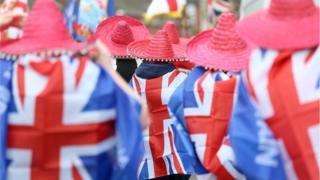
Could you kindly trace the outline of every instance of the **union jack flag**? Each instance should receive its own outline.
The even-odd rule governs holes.
[[[236,165],[249,179],[310,179],[314,180],[319,179],[320,163],[320,139],[319,112],[320,106],[319,102],[320,96],[320,47],[310,49],[306,49],[297,51],[279,51],[260,49],[254,50],[250,61],[248,70],[244,73],[237,88],[238,94],[230,126],[230,139],[236,155]]]
[[[172,114],[168,105],[174,95],[175,90],[181,85],[182,85],[187,76],[187,74],[176,69],[159,77],[150,79],[144,79],[134,75],[132,80],[132,84],[136,92],[138,92],[146,102],[150,111],[152,122],[148,129],[144,133],[144,144],[146,152],[138,172],[139,174],[139,179],[147,179],[170,175],[173,174],[190,174],[194,172],[194,159],[193,150],[186,132],[182,125]]]
[[[14,64],[12,76],[12,94],[7,111],[8,117],[8,126],[2,122],[4,120],[1,115],[1,130],[8,130],[7,134],[6,156],[8,165],[6,169],[7,179],[32,180],[50,179],[54,180],[61,179],[110,179],[115,176],[119,179],[125,178],[119,174],[125,174],[128,178],[135,179],[138,165],[142,157],[142,139],[139,118],[140,106],[117,86],[108,73],[85,57],[78,58],[64,55],[45,59],[35,55],[26,55],[18,59],[18,63]],[[0,142],[3,142],[5,137],[1,135]],[[2,166],[3,160],[0,164]]]
[[[228,142],[227,137],[227,129],[232,110],[236,80],[235,78],[231,78],[223,72],[207,70],[201,67],[197,67],[191,71],[185,83],[183,95],[183,104],[185,120],[185,124],[192,141],[193,141],[197,155],[204,167],[214,176],[219,179],[244,179],[244,176],[239,173],[233,166],[233,151]]]

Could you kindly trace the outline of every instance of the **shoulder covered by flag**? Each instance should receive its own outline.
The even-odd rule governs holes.
[[[9,108],[4,112],[8,114],[8,127],[2,121],[0,129],[8,129],[8,142],[2,153],[6,148],[8,163],[7,172],[9,176],[19,180],[23,177],[44,178],[49,175],[56,178],[90,177],[90,179],[107,179],[111,177],[125,179],[135,179],[138,165],[143,152],[141,130],[139,121],[140,115],[140,106],[133,98],[129,96],[117,85],[106,71],[86,58],[72,58],[65,55],[53,58],[49,61],[40,61],[41,57],[33,55],[27,55],[19,59],[19,63],[15,64],[13,71],[12,82],[13,93],[9,104]],[[16,173],[21,163],[25,169],[30,169],[30,173],[24,172]],[[38,86],[32,86],[32,82],[38,82]],[[45,151],[45,160],[40,156]],[[1,136],[1,142],[4,141],[5,136]],[[23,154],[23,158],[19,158],[19,154]],[[33,170],[41,168],[41,172]],[[45,141],[40,141],[37,137],[41,138]],[[53,168],[50,164],[56,164]],[[34,162],[42,161],[40,164]]]

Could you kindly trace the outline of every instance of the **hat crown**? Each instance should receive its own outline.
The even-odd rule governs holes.
[[[118,44],[127,45],[135,40],[134,39],[133,33],[128,24],[126,21],[119,21],[111,33],[111,40],[116,43]]]
[[[270,15],[275,16],[281,18],[291,17],[295,17],[308,16],[308,14],[313,14],[316,9],[317,9],[313,1],[314,0],[272,0],[269,8],[268,11]]]
[[[174,54],[172,46],[169,39],[168,34],[163,30],[157,31],[155,35],[151,37],[147,50],[147,53],[151,55],[151,57],[160,58],[169,58],[174,56]]]
[[[53,0],[37,0],[33,6],[32,10],[27,18],[25,25],[23,28],[24,33],[23,38],[26,39],[40,40],[39,42],[43,43],[50,42],[50,43],[60,41],[58,40],[67,41],[74,41],[71,36],[67,30],[64,20],[64,18]]]
[[[174,44],[178,44],[180,41],[179,36],[179,32],[178,34],[177,28],[174,22],[170,21],[169,21],[164,25],[163,30],[165,30],[166,31],[169,37],[170,41]]]
[[[248,47],[244,40],[240,38],[240,37],[236,32],[235,28],[236,22],[236,18],[234,14],[230,13],[223,13],[220,17],[220,18],[215,29],[214,29],[211,37],[209,47],[210,45],[213,50],[220,51],[224,51],[228,52],[233,51],[240,51]]]

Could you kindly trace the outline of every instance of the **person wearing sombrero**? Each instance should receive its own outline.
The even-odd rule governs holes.
[[[228,142],[228,134],[227,132],[234,101],[236,81],[236,74],[240,72],[246,65],[248,61],[250,52],[250,46],[244,40],[240,38],[235,29],[236,21],[236,16],[231,13],[223,13],[220,17],[215,28],[202,32],[194,37],[189,43],[187,47],[187,58],[197,66],[189,74],[181,91],[183,102],[180,106],[182,106],[182,121],[184,121],[190,137],[194,145],[195,150],[206,172],[199,174],[199,179],[211,179],[214,177],[218,179],[245,179],[245,177],[236,170],[232,164],[234,161],[231,148]]]
[[[127,51],[127,47],[131,42],[141,40],[147,39],[149,35],[148,29],[138,20],[129,16],[112,16],[100,23],[97,29],[96,36],[101,39],[103,43],[107,46],[111,54],[116,60],[117,72],[128,82],[130,81],[137,67],[137,63],[135,59],[133,59],[128,55]]]
[[[144,144],[146,153],[141,163],[138,173],[139,179],[188,179],[190,174],[195,172],[194,166],[196,162],[196,158],[187,134],[181,123],[175,118],[170,110],[169,104],[174,95],[175,90],[182,84],[187,76],[187,73],[174,66],[171,62],[181,61],[185,61],[185,48],[178,44],[173,44],[165,30],[159,30],[149,40],[137,41],[131,43],[128,47],[128,53],[134,58],[143,60],[141,64],[137,69],[131,81],[133,88],[145,101],[149,109],[151,117],[151,123],[144,135]]]
[[[251,55],[248,67],[241,76],[237,90],[238,94],[229,130],[231,143],[235,153],[236,161],[236,167],[250,179],[307,179],[314,180],[319,179],[320,174],[319,163],[319,145],[320,90],[320,67],[319,28],[319,9],[312,0],[272,0],[269,8],[255,13],[241,20],[237,26],[238,31],[242,37],[256,46]]]
[[[174,44],[180,45],[180,46],[186,50],[187,45],[190,40],[190,38],[186,38],[180,37],[178,30],[175,23],[172,21],[168,21],[163,25],[162,29],[166,31],[169,37],[170,41]],[[194,66],[194,64],[189,61],[176,61],[171,63],[176,66],[176,67],[188,70],[191,70]]]
[[[0,154],[0,179],[38,180],[43,179],[110,179],[115,176],[119,179],[129,178],[135,180],[138,164],[142,154],[142,140],[140,122],[140,106],[136,99],[126,93],[122,85],[117,83],[112,72],[93,62],[85,52],[87,44],[80,44],[73,40],[66,28],[63,17],[53,0],[36,0],[23,28],[24,35],[21,39],[0,47],[1,58],[15,62],[11,72],[9,66],[0,66],[0,95]],[[3,80],[9,85],[3,87]],[[102,65],[108,59],[104,59]],[[82,56],[77,55],[80,51]]]

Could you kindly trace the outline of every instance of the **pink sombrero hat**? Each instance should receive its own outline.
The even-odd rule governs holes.
[[[185,60],[185,50],[181,48],[179,44],[173,44],[170,40],[168,35],[166,31],[160,29],[157,33],[148,40],[136,41],[132,43],[128,46],[128,52],[132,57],[145,60],[154,61],[181,61]]]
[[[172,44],[178,45],[177,48],[181,48],[181,51],[186,51],[187,45],[190,40],[191,39],[185,38],[180,37],[180,36],[177,29],[176,24],[172,21],[167,21],[164,25],[162,29],[167,32],[167,33]]]
[[[245,18],[236,26],[241,36],[247,40],[252,42],[260,47],[274,49],[297,49],[311,47],[315,46],[319,44],[319,8],[315,6],[313,0],[272,0],[271,5],[269,9],[263,10]]]
[[[53,51],[57,53],[67,51],[77,51],[82,49],[88,44],[84,43],[79,43],[73,40],[66,27],[63,16],[53,0],[37,0],[34,5],[27,18],[26,23],[23,28],[23,36],[21,39],[4,46],[0,47],[0,52],[5,54],[12,55],[22,55],[28,53],[48,51]]]
[[[180,37],[180,36],[177,29],[176,24],[172,21],[167,21],[164,25],[162,29],[166,31],[169,37],[170,41],[174,44],[180,44],[182,46],[186,46],[187,44],[190,40],[191,39],[185,38]]]
[[[120,58],[125,58],[129,56],[127,52],[127,47],[131,42],[136,41],[143,40],[149,37],[149,30],[138,20],[134,18],[127,16],[113,16],[100,23],[97,29],[96,36],[101,39],[103,43],[107,46],[113,56]]]
[[[231,13],[223,13],[220,18],[215,29],[205,31],[201,33],[192,39],[188,45],[187,50],[187,56],[191,62],[204,67],[234,72],[238,72],[247,65],[250,53],[250,49],[248,45],[239,36],[235,31],[236,19],[235,15]]]

